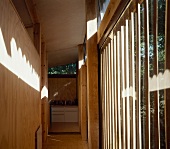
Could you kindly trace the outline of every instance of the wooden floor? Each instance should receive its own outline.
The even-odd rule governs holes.
[[[65,123],[67,122],[62,123],[64,122],[54,122],[51,124],[51,128],[49,130],[50,133],[55,133],[70,132],[80,132],[78,123],[70,122]]]
[[[88,149],[88,145],[86,141],[82,141],[81,136],[80,134],[63,134],[61,135],[48,135],[47,142],[43,145],[43,149]]]

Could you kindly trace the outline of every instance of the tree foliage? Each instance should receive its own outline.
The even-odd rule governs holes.
[[[48,74],[76,74],[76,70],[77,66],[76,63],[71,63],[71,64],[59,66],[49,68],[48,70]]]

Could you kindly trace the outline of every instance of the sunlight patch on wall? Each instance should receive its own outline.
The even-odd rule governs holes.
[[[46,98],[44,97],[48,98],[48,90],[46,86],[44,86],[41,91],[41,99]]]
[[[40,91],[40,79],[37,73],[34,69],[30,63],[26,58],[26,56],[22,54],[22,50],[21,48],[17,48],[17,46],[16,42],[14,38],[12,38],[10,43],[11,51],[11,56],[8,55],[5,43],[2,32],[1,27],[0,29],[0,64],[1,64],[14,74],[17,76],[26,83],[33,88],[38,91]]]
[[[97,18],[96,18],[92,20],[89,20],[87,23],[87,40],[91,38],[96,32],[97,34]]]
[[[125,97],[133,97],[133,91],[134,93],[133,89],[134,90],[132,86],[129,87],[131,88],[127,88],[122,91],[122,98]],[[136,91],[135,94],[136,96]]]
[[[165,89],[170,88],[170,70],[166,69],[164,73],[159,73],[157,77],[155,74],[152,78],[150,76],[149,81],[149,85],[150,83],[149,88],[150,93],[151,91],[155,91]]]
[[[79,61],[79,65],[78,66],[80,70],[81,68],[84,63],[84,59],[80,60]]]

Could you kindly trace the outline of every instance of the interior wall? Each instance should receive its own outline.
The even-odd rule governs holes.
[[[70,100],[72,101],[76,99],[77,98],[76,95],[77,95],[76,92],[76,78],[50,78],[48,79],[49,95],[49,100],[54,100],[52,99],[59,100]]]
[[[0,148],[5,149],[35,149],[35,134],[40,125],[41,121],[40,108],[40,91],[39,93],[40,85],[39,81],[40,71],[40,59],[38,54],[32,42],[14,9],[9,0],[0,0],[0,11],[1,9],[0,18]]]

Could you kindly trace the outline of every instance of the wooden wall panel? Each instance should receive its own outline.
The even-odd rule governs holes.
[[[0,148],[5,149],[35,149],[35,133],[39,126],[41,122],[40,109],[40,97],[39,86],[40,64],[40,59],[38,54],[25,29],[12,6],[10,1],[6,0],[1,0],[0,5],[1,12],[0,15],[0,73],[1,71],[0,80],[0,136]]]
[[[81,103],[80,107],[81,113],[81,132],[82,140],[87,140],[87,67],[84,65],[83,64],[80,70],[80,74],[81,78],[80,83],[81,88],[80,86],[81,92],[80,99]]]
[[[71,100],[73,101],[76,97],[76,78],[50,78],[48,79],[49,87],[49,100],[53,99],[58,100]]]

